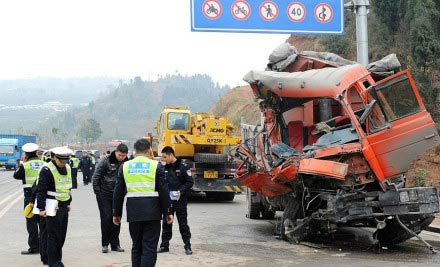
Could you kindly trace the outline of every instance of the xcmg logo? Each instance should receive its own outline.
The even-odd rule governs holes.
[[[210,132],[219,133],[223,133],[224,131],[224,129],[222,128],[212,128],[211,127]]]

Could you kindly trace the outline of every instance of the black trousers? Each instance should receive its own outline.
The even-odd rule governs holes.
[[[39,220],[40,240],[39,244],[40,250],[40,257],[42,262],[48,262],[47,242],[47,237],[46,218],[44,217],[40,217]]]
[[[129,222],[129,230],[132,241],[131,260],[132,258],[132,267],[154,267],[156,263],[157,257],[157,246],[159,241],[160,233],[160,220],[153,221]]]
[[[99,193],[96,197],[100,213],[101,227],[101,238],[102,246],[106,246],[111,245],[111,249],[120,246],[120,242],[119,238],[120,230],[121,226],[113,224],[113,218],[112,211],[113,199],[110,197],[100,196]]]
[[[47,246],[48,260],[49,266],[54,267],[64,266],[62,263],[62,250],[65,240],[67,231],[68,221],[68,211],[66,205],[59,205],[58,210],[56,216],[50,217],[52,216],[46,216],[47,241]]]
[[[35,215],[31,218],[26,218],[26,226],[28,234],[28,244],[30,249],[35,250],[39,250],[39,235],[38,226],[39,216]],[[24,207],[30,203],[31,197],[25,194],[24,201]]]
[[[87,184],[91,182],[92,173],[90,169],[87,169],[82,171],[83,179],[84,184]]]
[[[72,182],[72,188],[75,188],[76,190],[77,186],[77,175],[78,169],[76,168],[71,168]]]
[[[191,234],[187,219],[187,198],[184,196],[178,200],[180,201],[172,201],[172,209],[173,215],[175,214],[177,218],[179,226],[179,229],[185,248],[191,248],[190,237],[191,239]],[[172,224],[167,224],[165,217],[162,222],[162,236],[161,247],[169,247],[169,242],[172,237]]]

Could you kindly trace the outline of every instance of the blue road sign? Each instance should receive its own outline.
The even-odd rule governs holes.
[[[275,33],[310,34],[343,34],[344,22],[344,13],[343,0],[254,0],[191,0],[191,31],[223,32]]]

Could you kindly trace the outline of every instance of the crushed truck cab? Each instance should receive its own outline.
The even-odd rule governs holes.
[[[361,65],[351,62],[333,61],[314,56],[297,54],[295,59],[280,70],[251,71],[244,78],[250,85],[255,97],[260,103],[261,125],[242,124],[242,144],[237,147],[234,155],[243,161],[236,173],[236,177],[248,188],[248,216],[254,218],[272,216],[274,211],[283,210],[281,234],[284,239],[297,242],[318,234],[330,234],[342,226],[376,228],[374,238],[379,245],[397,244],[413,236],[406,228],[418,233],[430,224],[439,210],[438,191],[432,187],[407,187],[405,174],[417,155],[438,144],[440,140],[435,124],[426,109],[409,71],[374,72]]]

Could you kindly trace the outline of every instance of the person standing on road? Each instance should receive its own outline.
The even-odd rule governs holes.
[[[83,181],[84,185],[88,185],[89,182],[91,182],[92,168],[92,161],[90,157],[87,152],[84,152],[83,155],[80,160],[80,165],[79,165],[81,169],[83,177]]]
[[[190,242],[191,234],[187,219],[187,193],[194,183],[191,173],[190,166],[175,157],[175,153],[172,147],[166,145],[161,152],[161,161],[165,163],[165,174],[169,189],[172,202],[172,213],[175,213],[179,224],[179,229],[184,245],[185,252],[188,256],[192,254],[191,244]],[[169,252],[169,242],[172,237],[172,224],[166,224],[165,221],[162,225],[162,241],[158,253]]]
[[[120,225],[124,198],[127,194],[127,202],[126,206],[127,214],[127,220],[129,223],[129,230],[132,241],[131,259],[133,267],[154,267],[157,259],[157,247],[160,235],[160,222],[162,218],[166,218],[167,223],[171,224],[173,220],[173,216],[170,211],[170,200],[168,188],[163,167],[159,162],[148,158],[148,152],[150,148],[150,142],[144,139],[140,139],[135,142],[134,147],[136,157],[133,159],[124,163],[119,169],[113,197],[113,222]]]
[[[55,159],[46,164],[41,170],[38,179],[37,190],[37,207],[40,211],[39,215],[46,218],[47,240],[47,246],[48,264],[52,267],[64,267],[62,260],[62,250],[66,237],[70,207],[72,199],[71,194],[72,182],[71,173],[71,169],[68,163],[72,150],[65,147],[58,147],[51,149]],[[54,199],[56,204],[52,205],[48,205],[48,203],[54,203]]]
[[[40,260],[42,261],[43,265],[48,265],[47,244],[47,233],[46,222],[46,218],[41,216],[37,215],[39,219],[38,218],[39,234],[39,240]],[[37,191],[37,187],[39,180],[39,172],[36,180],[32,187],[32,193],[31,202],[35,205],[36,205],[35,201],[37,196],[36,197]],[[47,165],[47,163],[43,161],[43,166]],[[38,151],[37,154],[38,156]],[[37,210],[39,213],[38,209]]]
[[[115,185],[115,181],[118,174],[119,167],[127,160],[128,148],[125,144],[122,143],[117,146],[116,150],[109,155],[104,156],[98,163],[95,171],[92,177],[93,188],[97,201],[100,213],[101,227],[101,237],[102,253],[107,253],[109,243],[111,246],[111,251],[124,252],[120,245],[119,235],[120,231],[120,225],[113,224],[112,214],[113,204],[113,194]]]
[[[75,153],[72,153],[69,163],[70,167],[71,165],[72,177],[72,189],[76,189],[77,187],[77,174],[80,161],[76,156]]]
[[[23,145],[22,149],[25,153],[24,161],[15,172],[13,175],[14,178],[18,180],[22,180],[24,193],[24,208],[31,202],[33,206],[32,195],[32,187],[38,177],[38,173],[42,166],[44,162],[38,158],[37,153],[39,146],[34,143],[27,143]],[[28,234],[28,243],[29,247],[27,250],[21,251],[21,254],[26,255],[39,253],[39,233],[38,226],[39,216],[34,216],[31,218],[26,218],[26,226]]]
[[[91,165],[92,167],[90,177],[92,177],[95,171],[95,167],[97,162],[96,163],[96,159],[93,153],[91,152],[90,151],[89,156],[91,160]],[[88,181],[91,182],[91,180]]]

